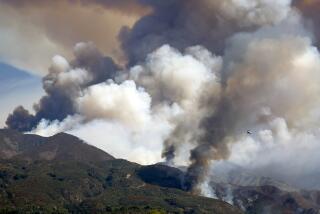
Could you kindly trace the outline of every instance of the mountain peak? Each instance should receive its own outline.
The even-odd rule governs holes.
[[[27,160],[53,160],[53,159],[62,161],[67,160],[72,160],[86,162],[95,162],[109,160],[115,158],[103,151],[86,143],[80,139],[71,135],[64,133],[60,133],[55,135],[51,137],[41,137],[36,135],[28,134],[23,134],[19,132],[7,129],[2,129],[0,132],[0,153],[2,158],[6,159],[17,158]]]

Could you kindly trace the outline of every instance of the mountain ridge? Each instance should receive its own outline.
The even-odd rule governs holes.
[[[3,140],[0,146],[0,153],[3,158],[13,158],[15,157],[19,159],[28,160],[32,161],[45,159],[46,160],[52,160],[56,158],[60,160],[77,160],[84,159],[81,161],[88,161],[92,160],[99,161],[114,159],[114,157],[95,147],[85,143],[80,139],[68,134],[64,133],[60,133],[55,135],[51,137],[42,137],[37,135],[29,134],[21,135],[19,132],[7,129],[2,129],[0,132],[0,136]]]
[[[9,130],[0,130],[0,152],[7,150],[12,154],[5,156],[0,155],[0,213],[33,213],[37,212],[48,213],[182,213],[235,214],[242,213],[239,209],[222,201],[198,196],[175,187],[156,184],[145,180],[141,174],[145,167],[125,160],[117,159],[108,154],[85,143],[81,140],[68,134],[63,133],[47,138],[31,135],[24,135],[18,132]],[[56,151],[53,155],[47,152]]]
[[[250,214],[261,213],[288,213],[317,214],[320,210],[320,192],[295,189],[290,187],[283,183],[274,181],[268,177],[263,179],[242,171],[235,166],[227,166],[225,171],[212,177],[207,187],[207,191],[211,192],[213,199],[197,196],[190,192],[185,192],[186,172],[177,168],[168,166],[162,163],[146,166],[115,158],[107,153],[86,143],[80,139],[68,134],[60,133],[51,137],[42,137],[30,134],[22,134],[16,131],[5,129],[0,130],[0,207],[5,207],[6,210],[0,209],[0,213],[7,213],[7,211],[36,211],[66,213],[199,213],[246,213]]]

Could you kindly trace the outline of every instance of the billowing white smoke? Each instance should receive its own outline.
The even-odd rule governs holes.
[[[201,95],[206,91],[208,86],[219,91],[218,74],[222,64],[221,58],[213,56],[210,52],[203,48],[198,46],[187,49],[185,55],[169,46],[165,45],[148,56],[145,63],[135,66],[127,72],[121,72],[115,82],[111,80],[85,88],[74,98],[77,109],[77,115],[67,117],[63,122],[55,121],[51,122],[42,120],[33,132],[42,135],[49,136],[62,131],[68,131],[120,158],[125,158],[145,164],[158,162],[162,160],[161,155],[163,148],[163,143],[177,126],[184,126],[184,131],[197,131],[197,125],[201,119],[200,102]],[[81,80],[84,73],[80,69],[68,70],[68,63],[60,58],[54,58],[52,68],[59,68],[58,82],[64,82],[68,79]],[[74,78],[74,74],[79,74],[78,78]]]
[[[155,100],[155,102],[162,102],[164,101],[172,103],[176,103],[184,107],[197,104],[202,91],[206,84],[211,82],[217,78],[213,72],[219,72],[221,67],[222,62],[220,58],[216,58],[209,52],[205,49],[201,47],[193,47],[186,50],[187,55],[183,55],[177,51],[166,45],[161,48],[149,56],[144,66],[137,66],[132,69],[131,68],[130,77],[147,89]]]
[[[64,88],[65,92],[68,93],[76,93],[79,91],[80,87],[86,84],[92,80],[92,77],[85,69],[81,68],[74,68],[76,69],[71,68],[70,64],[69,63],[64,57],[57,55],[58,56],[54,56],[52,60],[52,64],[50,68],[50,78],[45,79],[43,83],[46,90],[55,90],[52,88]],[[53,79],[57,80],[58,81],[53,81]]]
[[[66,131],[76,135],[118,157],[145,164],[155,163],[162,160],[161,154],[164,146],[170,153],[170,146],[174,146],[173,164],[189,164],[189,151],[203,142],[199,140],[204,133],[212,129],[209,124],[201,123],[206,119],[214,116],[222,119],[224,127],[222,141],[228,144],[229,152],[220,151],[220,146],[210,145],[206,152],[214,151],[217,156],[209,155],[205,158],[211,159],[228,158],[241,166],[252,169],[261,174],[289,181],[292,177],[302,180],[313,173],[316,166],[320,164],[315,152],[320,146],[319,140],[320,74],[320,56],[317,48],[312,46],[312,41],[301,24],[300,16],[291,9],[289,0],[270,1],[266,0],[241,0],[210,1],[206,3],[219,10],[226,21],[239,22],[244,26],[261,26],[257,31],[238,33],[228,40],[223,56],[216,56],[203,47],[197,46],[188,48],[182,53],[166,45],[149,54],[145,61],[126,71],[120,71],[115,79],[88,87],[81,87],[74,96],[74,103],[78,112],[61,122],[42,121],[33,132],[44,135],[51,135],[57,132]],[[55,58],[52,69],[58,71],[58,83],[72,85],[71,90],[78,85],[83,86],[89,78],[84,69],[69,69],[68,62],[60,58]],[[228,108],[222,109],[220,100],[227,101]],[[247,130],[251,131],[253,135],[247,135]],[[199,186],[206,187],[206,183]]]
[[[146,124],[151,121],[151,98],[148,93],[145,92],[143,88],[137,88],[135,82],[129,80],[124,82],[119,85],[112,82],[107,83],[103,83],[96,85],[91,86],[83,92],[82,96],[77,99],[78,103],[79,113],[84,116],[87,120],[102,119],[118,121],[133,128],[145,128]]]
[[[272,115],[266,116],[265,110],[268,109],[269,113],[276,117],[278,116],[282,117],[289,123],[290,127],[298,127],[305,128],[318,120],[315,116],[320,100],[319,94],[320,90],[318,82],[320,79],[320,59],[318,49],[312,46],[309,38],[303,35],[290,34],[278,32],[279,28],[266,28],[250,34],[238,34],[231,39],[224,60],[224,67],[223,74],[226,82],[225,95],[232,103],[236,108],[233,113],[241,119],[235,118],[234,123],[240,123],[238,128],[243,127],[242,129],[253,127],[260,123],[263,124]]]
[[[320,133],[318,128],[303,131],[299,129],[290,129],[283,118],[276,118],[269,122],[267,127],[256,130],[251,136],[243,136],[238,138],[234,145],[230,145],[231,154],[229,161],[247,169],[248,170],[257,175],[269,177],[283,181],[296,187],[311,189],[320,189],[319,180],[320,171],[318,165],[319,167],[320,160],[318,152],[320,148],[319,137],[320,137]]]
[[[73,129],[77,127],[82,123],[83,119],[84,118],[79,115],[75,115],[77,116],[69,116],[61,122],[57,121],[59,120],[51,121],[45,120],[41,120],[35,129],[33,129],[31,133],[34,133],[45,137],[52,136],[58,133]]]
[[[261,25],[270,24],[274,24],[279,22],[286,18],[291,11],[291,0],[226,0],[222,1],[218,0],[205,0],[207,5],[212,6],[214,10],[218,11],[219,15],[228,20],[234,21],[244,26]]]
[[[233,121],[236,125],[233,134],[231,130],[228,136],[230,151],[229,160],[260,175],[272,177],[303,188],[319,188],[318,182],[319,174],[318,167],[320,160],[316,152],[320,147],[319,139],[320,93],[320,55],[318,49],[312,45],[311,39],[304,33],[299,24],[290,22],[279,26],[262,28],[256,32],[235,35],[230,41],[224,60],[224,74],[227,82],[226,95],[236,107]],[[245,130],[249,130],[253,133],[249,136]]]

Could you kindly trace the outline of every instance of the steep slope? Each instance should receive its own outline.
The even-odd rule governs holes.
[[[222,201],[196,196],[192,194],[171,186],[153,183],[146,180],[141,175],[148,168],[123,160],[115,159],[106,153],[84,143],[77,138],[66,134],[60,134],[47,139],[33,135],[25,135],[9,130],[0,130],[0,149],[1,153],[0,164],[0,213],[16,212],[21,213],[39,211],[51,213],[130,213],[196,213],[225,214],[242,213],[238,209]]]

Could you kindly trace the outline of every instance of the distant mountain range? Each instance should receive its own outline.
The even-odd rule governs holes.
[[[182,175],[180,170],[166,166],[159,165],[151,166],[143,166],[123,160],[116,159],[110,155],[85,143],[76,137],[62,133],[49,138],[45,138],[34,135],[24,135],[18,132],[10,130],[0,130],[0,213],[123,213],[185,213],[232,214],[242,213],[239,209],[222,201],[198,196],[181,190],[177,184],[181,180],[174,172]],[[154,167],[162,169],[161,173],[153,173]]]

